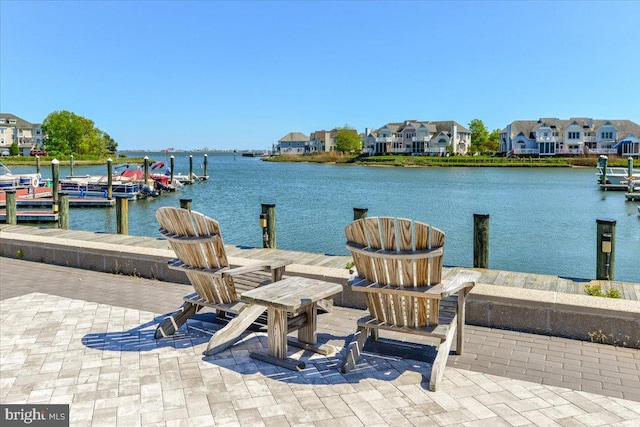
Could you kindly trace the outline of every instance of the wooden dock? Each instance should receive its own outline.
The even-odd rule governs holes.
[[[111,207],[115,206],[115,199],[100,198],[94,197],[87,197],[83,198],[69,198],[69,207]],[[53,198],[22,198],[17,200],[15,204],[19,207],[53,207]]]
[[[26,223],[46,223],[57,222],[59,219],[59,214],[51,211],[43,211],[32,210],[28,211],[20,211],[16,212],[16,218],[17,222]],[[6,222],[6,211],[0,211],[0,222]]]
[[[39,187],[34,189],[21,188],[16,190],[16,207],[53,207],[52,189],[47,187]],[[110,207],[115,206],[115,199],[110,200],[105,197],[69,197],[69,207]],[[5,191],[0,191],[0,207],[6,207],[6,195]]]
[[[601,191],[627,191],[628,189],[628,185],[626,184],[599,184],[599,187]]]
[[[625,194],[625,197],[627,201],[640,201],[640,191],[635,191],[633,192],[629,192]]]
[[[544,290],[564,293],[585,295],[584,289],[587,284],[602,284],[604,289],[610,286],[619,290],[624,299],[640,301],[640,283],[621,282],[617,281],[610,282],[576,278],[569,278],[531,273],[507,271],[488,269],[480,269],[482,275],[479,283],[529,290]],[[127,251],[135,251],[135,247],[161,249],[170,250],[169,243],[165,240],[156,238],[130,235],[124,235],[42,227],[31,227],[22,225],[8,225],[0,223],[0,229],[4,232],[81,241],[88,241],[94,243],[105,243],[121,245],[123,253]],[[352,261],[352,257],[348,255],[333,255],[276,249],[265,249],[261,248],[229,245],[225,244],[226,256],[248,259],[262,260],[281,259],[289,259],[295,264],[341,269],[345,269],[348,262]],[[448,279],[463,267],[444,266],[443,271],[443,278]]]

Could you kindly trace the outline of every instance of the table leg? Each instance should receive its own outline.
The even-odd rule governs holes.
[[[272,307],[268,307],[268,323],[267,327],[268,331],[268,354],[276,358],[285,359],[287,356],[287,311]]]
[[[315,301],[314,303],[310,304],[305,307],[303,312],[307,314],[307,321],[305,325],[298,330],[298,340],[303,343],[312,344],[312,345],[317,343],[317,309]]]

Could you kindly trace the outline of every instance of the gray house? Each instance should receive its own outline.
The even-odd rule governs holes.
[[[290,132],[278,141],[277,152],[279,154],[303,154],[308,151],[310,138],[303,133],[297,132]]]

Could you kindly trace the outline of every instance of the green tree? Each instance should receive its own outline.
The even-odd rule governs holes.
[[[337,151],[343,152],[354,153],[360,153],[362,146],[362,142],[356,130],[352,128],[345,124],[345,127],[337,128],[335,139],[336,147]]]
[[[487,129],[482,120],[478,119],[473,119],[469,124],[469,129],[471,132],[471,151],[476,152],[481,151],[480,147],[485,144],[489,137],[489,133]]]
[[[10,151],[10,155],[14,156],[20,154],[18,143],[14,141],[11,145],[9,151]]]
[[[110,148],[118,147],[113,139],[95,126],[92,120],[65,110],[54,112],[48,115],[43,122],[42,129],[46,136],[46,146],[49,151],[67,155],[74,153],[80,154],[103,155],[110,152]]]
[[[486,142],[481,146],[481,151],[485,152],[488,151],[492,151],[494,152],[498,150],[499,146],[499,139],[500,129],[494,129],[489,135]]]
[[[116,153],[118,144],[117,143],[110,135],[105,132],[103,132],[102,137],[106,150],[111,154],[115,154]]]

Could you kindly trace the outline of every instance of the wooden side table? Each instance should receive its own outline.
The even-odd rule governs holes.
[[[301,277],[292,277],[245,292],[241,296],[241,300],[248,303],[261,305],[267,307],[267,335],[268,345],[267,352],[262,351],[252,352],[251,357],[294,370],[300,370],[305,368],[305,362],[287,358],[287,344],[329,356],[334,348],[327,346],[316,346],[317,340],[317,302],[343,291],[343,287],[339,284]],[[298,340],[288,339],[287,333],[298,330]],[[288,313],[292,313],[293,317],[289,318]]]

